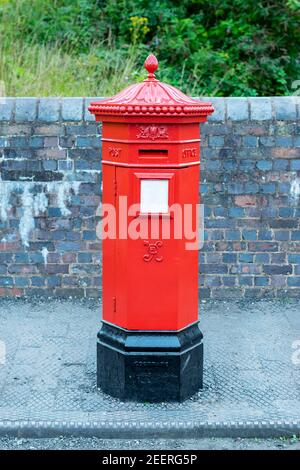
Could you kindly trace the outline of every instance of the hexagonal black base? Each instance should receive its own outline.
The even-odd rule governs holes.
[[[104,322],[98,334],[97,353],[97,386],[106,393],[123,400],[129,400],[155,402],[162,401],[182,401],[189,397],[202,388],[203,380],[203,351],[202,334],[197,323],[179,331],[129,331]]]

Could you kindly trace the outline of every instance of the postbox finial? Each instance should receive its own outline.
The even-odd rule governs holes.
[[[155,74],[154,73],[158,68],[158,62],[156,57],[152,54],[150,54],[145,61],[144,66],[147,71],[148,71],[148,79],[153,79],[155,78]]]

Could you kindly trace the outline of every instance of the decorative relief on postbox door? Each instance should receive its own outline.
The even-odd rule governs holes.
[[[162,241],[158,241],[154,242],[144,241],[144,244],[147,248],[147,253],[143,255],[143,258],[145,262],[149,262],[153,260],[157,262],[159,262],[163,261],[163,256],[160,255],[159,250],[162,247],[163,243]]]
[[[168,133],[168,129],[166,126],[150,125],[141,125],[143,126],[138,126],[139,130],[137,134],[137,138],[140,139],[148,139],[153,140],[164,139],[168,139],[169,137]]]

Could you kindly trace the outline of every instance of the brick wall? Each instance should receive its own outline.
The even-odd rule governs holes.
[[[9,98],[0,103],[0,295],[30,295],[96,297],[100,295],[101,277],[101,249],[95,230],[98,219],[95,214],[100,201],[101,173],[101,130],[86,110],[91,99],[73,98]],[[300,296],[300,229],[299,225],[300,169],[300,140],[299,105],[296,97],[271,98],[212,98],[216,111],[202,130],[202,201],[205,205],[205,245],[200,255],[200,293],[202,298],[226,298],[276,296]]]

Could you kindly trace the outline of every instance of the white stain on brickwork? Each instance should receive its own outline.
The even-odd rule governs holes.
[[[71,196],[71,188],[77,196],[80,185],[80,182],[75,182],[63,181],[61,182],[54,182],[48,183],[48,187],[50,192],[54,191],[57,195],[57,204],[63,216],[69,216],[71,213],[66,204],[70,202]]]
[[[49,204],[48,194],[54,194],[57,198],[57,205],[61,212],[62,216],[69,216],[71,213],[67,206],[71,199],[72,191],[77,195],[81,182],[75,181],[36,182],[30,181],[4,181],[0,179],[0,218],[4,223],[8,218],[8,214],[12,207],[11,202],[12,197],[20,192],[20,197],[22,212],[19,225],[19,229],[20,237],[24,246],[29,247],[29,236],[35,226],[34,217],[37,217],[45,213]],[[34,193],[36,187],[39,187],[39,192]]]
[[[17,235],[14,233],[10,233],[12,234],[8,234],[1,239],[2,244],[3,243],[6,243],[14,241],[17,239]]]
[[[299,199],[300,195],[300,178],[297,177],[297,174],[293,174],[293,178],[294,178],[291,184],[290,192],[291,198],[294,204],[298,204]]]
[[[21,197],[21,200],[23,212],[20,221],[19,228],[20,236],[22,241],[25,246],[29,246],[29,242],[28,240],[30,232],[34,229],[35,225],[33,213],[34,197],[31,191],[32,187],[32,183],[27,183],[24,187]]]
[[[33,203],[34,215],[37,216],[41,213],[40,212],[44,213],[47,210],[48,206],[48,198],[44,192],[40,192],[42,193],[38,193],[35,195]]]
[[[48,260],[48,255],[49,251],[48,251],[47,247],[43,247],[41,251],[43,258],[45,266],[46,264],[47,266]]]
[[[9,185],[6,184],[6,182],[2,182],[1,178],[1,174],[0,177],[0,219],[4,222],[6,221],[8,217],[8,213],[11,208],[10,203],[9,205],[10,195],[10,190]]]

